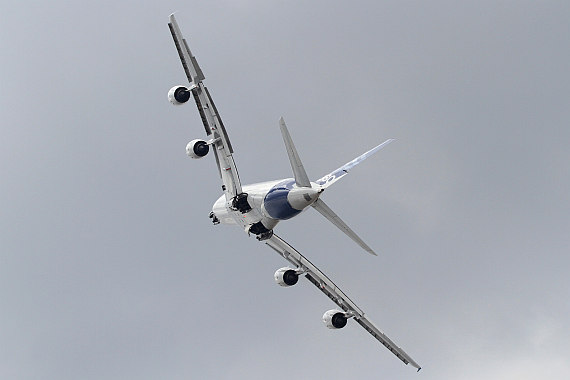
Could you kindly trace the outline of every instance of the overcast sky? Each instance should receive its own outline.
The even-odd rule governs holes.
[[[236,1],[23,1],[0,4],[0,129],[0,379],[287,379],[291,378],[430,379],[570,379],[570,170],[570,25],[569,1],[350,1]],[[186,80],[167,26],[168,16],[173,11],[200,65],[233,144],[243,184],[292,176],[277,120],[283,115],[310,177],[315,180],[389,137],[398,140],[356,168],[322,197],[380,256],[369,256],[312,209],[275,230],[330,276],[390,338],[406,350],[424,369],[417,375],[353,322],[338,332],[325,329],[320,316],[336,306],[305,280],[291,288],[281,288],[273,282],[273,271],[288,264],[270,249],[234,227],[211,225],[208,215],[221,190],[213,157],[192,161],[184,154],[187,141],[205,136],[195,105],[174,108],[165,98],[169,88]]]

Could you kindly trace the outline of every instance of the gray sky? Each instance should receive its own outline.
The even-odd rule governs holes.
[[[567,1],[355,1],[271,2],[253,1],[162,1],[16,2],[0,5],[1,82],[0,197],[0,378],[16,379],[289,379],[292,372],[301,378],[450,379],[570,379],[570,279],[570,207],[569,6]],[[359,167],[323,195],[323,199],[381,255],[369,257],[313,210],[278,226],[277,231],[331,277],[392,338],[425,368],[417,375],[353,323],[341,331],[328,331],[321,322],[322,313],[335,306],[306,281],[286,290],[273,283],[273,271],[287,264],[276,253],[234,227],[212,226],[207,216],[221,186],[212,157],[193,162],[183,154],[187,141],[204,136],[195,105],[174,108],[165,100],[169,87],[186,82],[166,22],[173,10],[199,62],[236,150],[235,157],[243,183],[290,177],[290,168],[278,128],[278,117],[284,116],[310,177],[316,179],[389,137],[398,140]]]

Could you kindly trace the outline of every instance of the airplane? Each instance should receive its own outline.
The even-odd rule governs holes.
[[[393,141],[389,139],[316,181],[310,181],[283,118],[278,121],[294,177],[285,179],[242,186],[233,156],[234,151],[222,120],[209,92],[203,83],[205,77],[181,32],[173,13],[169,18],[168,25],[189,84],[174,86],[168,91],[168,100],[175,105],[182,105],[194,98],[208,139],[196,139],[189,142],[186,148],[187,155],[195,160],[205,157],[211,150],[215,158],[222,185],[223,193],[215,203],[209,216],[214,225],[221,224],[236,225],[242,228],[248,235],[252,234],[274,250],[293,266],[278,269],[273,276],[280,286],[287,287],[295,285],[302,275],[341,308],[327,311],[321,318],[328,329],[339,329],[344,327],[349,319],[353,319],[404,363],[420,370],[420,366],[401,348],[372,323],[361,309],[322,272],[304,256],[273,231],[280,221],[291,219],[311,206],[370,254],[377,255],[320,197],[323,191],[343,177],[355,166]]]

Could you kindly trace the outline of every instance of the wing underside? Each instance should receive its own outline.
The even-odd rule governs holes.
[[[208,90],[202,82],[205,77],[195,58],[192,54],[186,41],[183,37],[174,15],[171,15],[169,25],[170,30],[183,67],[187,78],[190,84],[189,88],[191,91],[197,107],[204,127],[207,135],[211,136],[209,143],[212,146],[221,179],[224,186],[224,191],[228,199],[232,198],[241,193],[242,190],[238,172],[232,155],[233,149],[224,125]]]
[[[370,321],[359,307],[322,272],[298,251],[278,236],[274,234],[271,238],[266,240],[266,244],[272,248],[284,258],[299,269],[303,271],[305,277],[338,306],[347,313],[351,314],[358,324],[361,326],[403,362],[412,366],[418,369],[422,368],[402,349],[398,346]]]

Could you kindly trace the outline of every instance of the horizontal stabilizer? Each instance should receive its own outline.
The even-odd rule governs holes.
[[[347,174],[350,169],[363,161],[367,158],[395,140],[393,139],[389,139],[384,142],[368,151],[360,156],[349,162],[339,168],[316,181],[315,182],[325,188],[329,187],[331,185]]]
[[[347,224],[342,221],[338,215],[331,210],[321,199],[317,199],[312,205],[316,210],[324,216],[360,246],[367,252],[373,255],[378,256]]]
[[[283,117],[281,117],[279,122],[282,135],[284,141],[294,175],[297,186],[302,187],[311,187],[310,181],[305,170],[289,133],[285,124]]]

